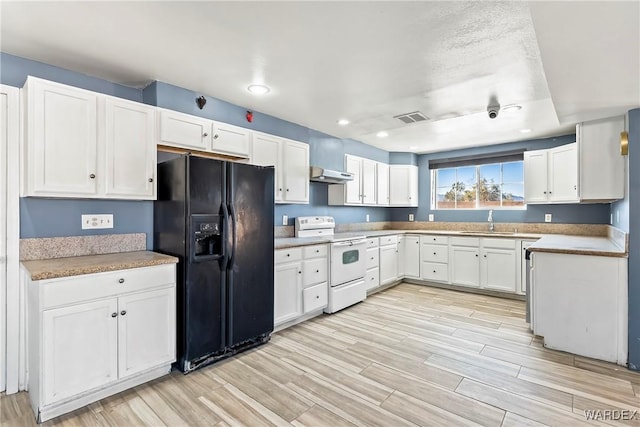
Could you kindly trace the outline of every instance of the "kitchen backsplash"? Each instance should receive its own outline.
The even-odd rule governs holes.
[[[58,258],[89,255],[93,255],[113,253],[137,251],[147,250],[145,233],[130,233],[128,234],[94,235],[88,236],[78,236],[43,238],[29,238],[20,240],[20,260],[23,261]]]

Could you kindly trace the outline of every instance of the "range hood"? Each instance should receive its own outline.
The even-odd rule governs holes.
[[[311,181],[327,183],[328,184],[341,184],[345,183],[354,179],[354,174],[349,172],[344,172],[326,169],[319,167],[312,166],[310,169],[310,179]]]

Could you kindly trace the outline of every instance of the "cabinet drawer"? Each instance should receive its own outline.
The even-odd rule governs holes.
[[[436,245],[432,245],[422,245],[421,251],[421,255],[422,261],[427,261],[441,263],[448,263],[448,246]]]
[[[372,248],[367,250],[366,257],[366,268],[368,269],[375,268],[379,266],[379,251],[377,247],[376,248]]]
[[[175,263],[157,266],[120,270],[112,272],[89,274],[40,282],[40,299],[43,309],[106,297],[158,287],[174,285],[176,281]]]
[[[296,248],[292,248],[277,250],[275,254],[275,263],[278,264],[284,263],[301,260],[302,258],[302,248],[298,247],[294,247]]]
[[[327,270],[328,272],[327,264],[328,262],[326,258],[318,258],[314,259],[308,260],[303,261],[303,287],[308,287],[308,286],[327,281]]]
[[[375,268],[367,270],[366,274],[365,279],[366,290],[368,291],[376,288],[380,286],[379,268]]]
[[[386,236],[380,237],[380,241],[379,245],[382,246],[386,245],[397,244],[398,240],[398,236],[397,235],[393,235],[391,236]]]
[[[443,282],[448,282],[448,265],[444,264],[428,262],[422,262],[422,278],[426,280],[438,281]]]
[[[516,242],[514,239],[494,238],[482,238],[482,244],[483,248],[507,249],[515,250],[516,246]]]
[[[375,237],[376,238],[368,238],[367,241],[367,248],[377,248],[379,245],[379,238]]]
[[[326,282],[319,284],[308,288],[303,291],[303,309],[305,313],[321,309],[327,306],[328,300],[328,286]]]
[[[475,247],[479,247],[480,243],[480,239],[478,238],[464,237],[451,237],[449,240],[450,244],[454,246],[462,246]]]
[[[445,245],[449,244],[449,237],[447,236],[425,235],[427,236],[422,236],[420,237],[421,241],[421,244]]]
[[[320,245],[307,246],[303,247],[303,255],[305,259],[313,258],[318,257],[326,257],[328,253],[327,246],[329,245],[324,244]]]

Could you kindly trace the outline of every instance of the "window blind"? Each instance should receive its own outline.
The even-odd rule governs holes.
[[[429,160],[429,169],[438,169],[459,167],[466,166],[473,166],[486,164],[519,161],[523,161],[523,151],[509,151],[511,152],[491,153],[474,155],[448,158],[433,159]]]

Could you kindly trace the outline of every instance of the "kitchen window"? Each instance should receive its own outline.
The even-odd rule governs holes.
[[[522,160],[517,160],[469,165],[467,161],[455,167],[437,167],[431,168],[431,209],[521,209],[525,207],[524,200],[524,173]]]

